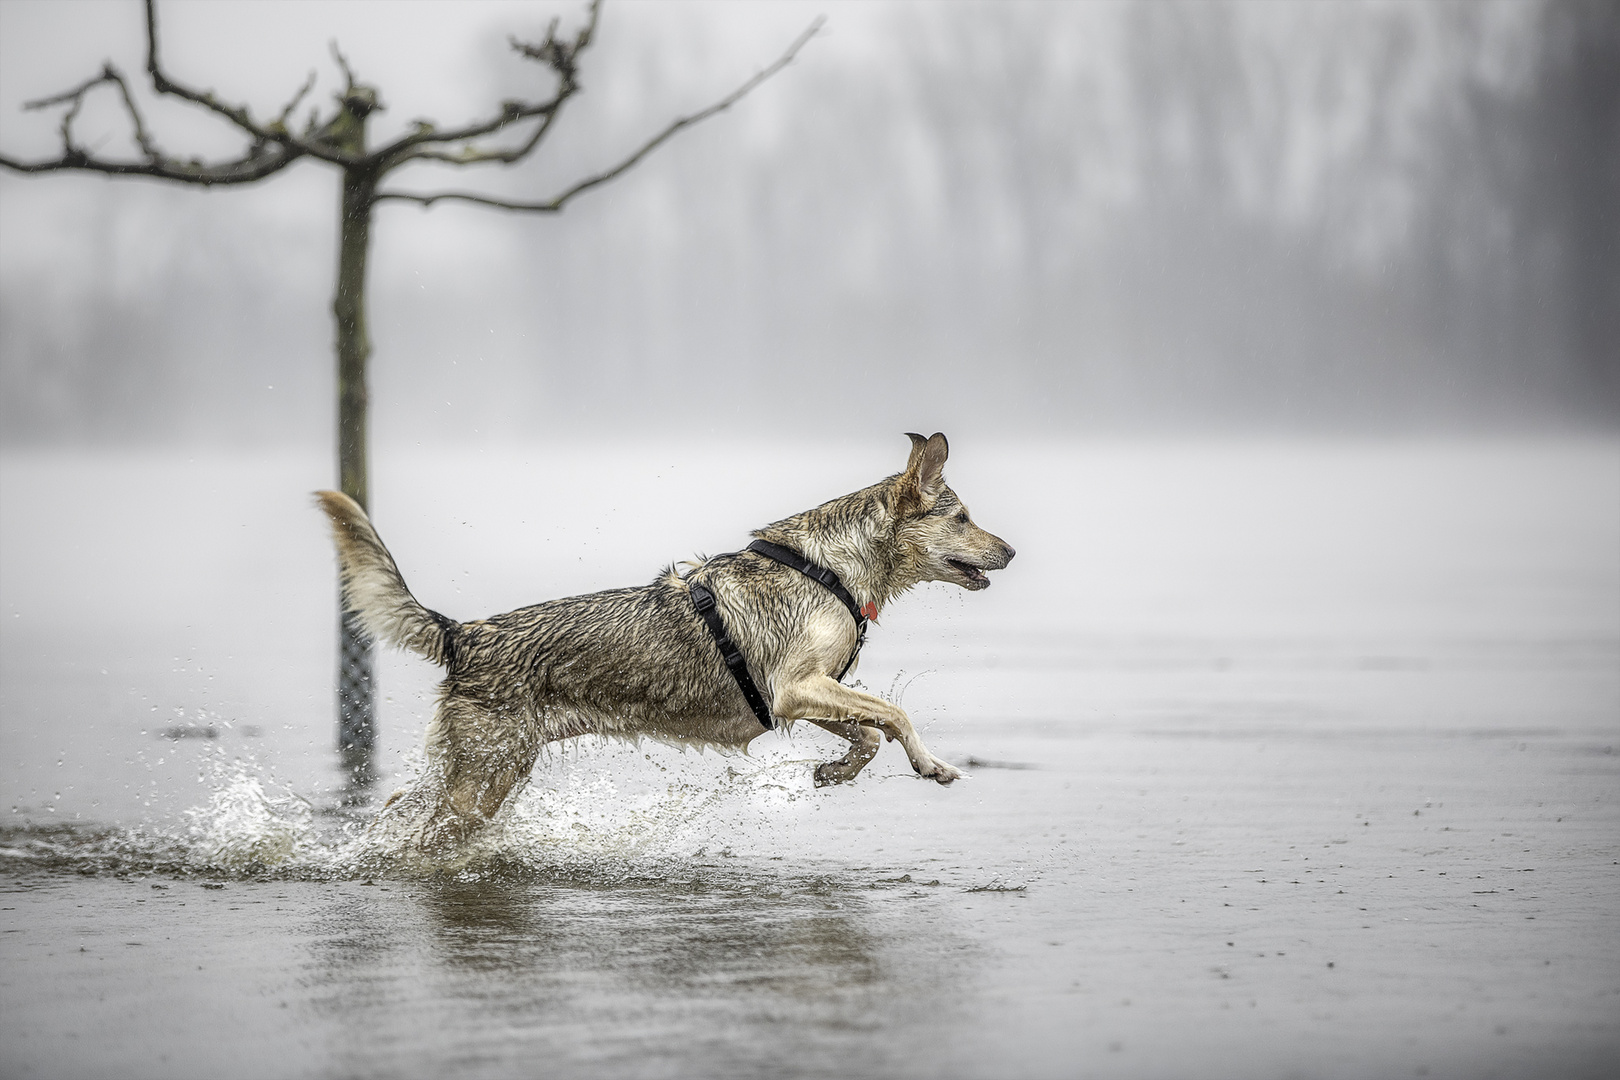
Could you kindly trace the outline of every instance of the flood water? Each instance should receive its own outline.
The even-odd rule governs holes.
[[[561,746],[491,835],[437,875],[388,864],[360,840],[372,804],[408,773],[430,704],[435,669],[397,653],[381,660],[381,782],[346,788],[333,753],[334,567],[309,491],[330,482],[324,459],[273,454],[7,452],[0,460],[0,1072],[7,1076],[449,1076],[1610,1077],[1620,1063],[1620,441],[1600,440],[980,444],[958,435],[947,474],[978,520],[1020,551],[983,594],[928,585],[887,609],[855,677],[905,704],[934,752],[969,773],[949,789],[918,780],[892,745],[851,785],[816,791],[810,770],[840,745],[815,729],[763,736],[746,756],[610,743]],[[853,445],[618,442],[376,452],[375,520],[419,599],[455,618],[472,618],[558,595],[648,580],[667,561],[742,547],[749,528],[874,481],[904,463],[902,438]]]

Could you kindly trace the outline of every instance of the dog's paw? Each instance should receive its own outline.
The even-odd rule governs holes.
[[[816,766],[814,773],[814,786],[818,788],[830,786],[844,782],[847,778],[839,767],[838,763],[823,763]]]
[[[953,766],[941,760],[930,757],[925,765],[913,761],[913,766],[920,776],[927,779],[931,779],[943,785],[948,785],[952,782],[961,778],[963,774]]]

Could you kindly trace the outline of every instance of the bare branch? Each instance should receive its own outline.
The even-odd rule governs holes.
[[[253,122],[246,107],[228,105],[217,100],[212,92],[200,92],[175,82],[166,75],[160,64],[155,0],[145,0],[147,36],[147,69],[157,93],[176,96],[202,106],[226,118],[256,139],[270,139],[270,133]]]
[[[109,81],[110,64],[104,67],[102,72],[70,90],[48,97],[25,102],[22,106],[23,110],[34,111],[81,98],[85,93],[104,82]]]
[[[547,66],[557,75],[557,92],[543,102],[505,100],[495,116],[443,132],[427,121],[416,122],[416,130],[375,154],[384,172],[414,160],[434,160],[452,165],[480,165],[490,161],[509,166],[528,157],[545,137],[563,104],[578,92],[578,58],[596,36],[596,24],[601,16],[601,0],[592,0],[583,26],[571,41],[557,38],[558,19],[552,18],[544,38],[537,46],[509,36],[513,51]],[[471,141],[534,118],[541,120],[529,137],[510,149],[483,149],[470,145]],[[457,152],[423,147],[444,146],[450,142],[469,142]]]
[[[339,47],[337,42],[334,38],[329,44],[330,53],[344,75],[346,80],[346,90],[352,90],[356,84],[355,76],[353,71]]]
[[[67,146],[59,158],[35,162],[25,162],[0,153],[0,166],[22,173],[36,173],[58,171],[86,171],[114,175],[138,175],[206,186],[248,183],[277,172],[303,154],[275,143],[264,143],[256,146],[239,159],[211,164],[194,159],[188,161],[159,157],[144,161],[113,161],[95,158],[79,147]]]
[[[317,76],[315,71],[311,70],[305,82],[284,108],[271,127],[286,130],[291,116],[305,96],[312,90],[316,82]]]
[[[601,0],[591,0],[587,22],[576,35],[572,43],[561,42],[555,37],[559,19],[554,18],[548,27],[546,38],[538,45],[527,45],[510,36],[509,41],[513,49],[532,59],[540,60],[571,81],[575,73],[578,54],[591,44],[599,19]]]
[[[117,85],[133,126],[135,141],[149,161],[156,161],[161,155],[146,128],[144,121],[127,84],[121,73],[108,63],[107,71]]]
[[[82,107],[84,97],[90,90],[108,80],[107,71],[105,66],[101,74],[70,90],[58,95],[24,103],[24,110],[37,110],[65,102],[70,102],[70,106],[63,116],[59,126],[60,134],[65,154],[76,149],[73,141],[72,126]]]
[[[0,166],[24,173],[74,170],[116,175],[140,175],[207,186],[251,182],[278,171],[308,151],[303,146],[269,132],[255,133],[253,141],[240,158],[209,164],[197,159],[184,160],[167,157],[157,148],[124,75],[109,61],[97,76],[64,93],[26,103],[24,108],[33,110],[68,103],[60,125],[62,152],[57,158],[29,163],[0,154]],[[90,91],[103,84],[116,86],[144,161],[122,161],[100,158],[74,141],[73,126]],[[154,86],[162,76],[156,60],[155,18],[150,0],[147,7],[149,44],[148,68],[154,72]]]
[[[246,106],[232,105],[219,101],[212,91],[198,91],[172,80],[163,69],[160,61],[155,0],[145,0],[147,35],[147,69],[157,93],[175,96],[201,106],[225,118],[252,137],[255,143],[268,142],[282,143],[290,152],[315,156],[336,164],[350,164],[349,156],[329,146],[295,137],[282,126],[272,125],[264,126],[255,122]]]
[[[412,160],[433,160],[460,165],[494,162],[510,165],[530,154],[544,138],[562,105],[578,91],[577,66],[579,53],[592,43],[600,14],[601,0],[591,0],[586,21],[571,41],[557,38],[559,19],[553,18],[541,43],[529,44],[510,37],[511,48],[523,56],[546,64],[559,77],[558,89],[550,99],[542,102],[504,101],[497,116],[441,132],[432,123],[418,122],[416,130],[374,154],[384,172]],[[424,148],[467,141],[495,133],[519,122],[542,117],[535,131],[521,143],[509,149],[480,149],[470,145],[455,151]]]
[[[821,29],[825,19],[819,16],[774,63],[759,72],[725,97],[698,112],[678,118],[613,167],[579,181],[551,199],[537,202],[519,202],[476,193],[451,191],[426,194],[384,191],[375,196],[376,201],[391,200],[412,202],[427,208],[440,201],[466,202],[500,209],[529,212],[556,212],[577,195],[612,180],[627,171],[680,131],[728,109],[765,81],[790,64],[799,52]],[[432,155],[422,152],[418,157],[461,163],[452,155]]]
[[[403,164],[405,160],[416,161],[436,161],[459,165],[490,163],[511,164],[521,160],[533,151],[545,137],[560,111],[564,99],[557,99],[546,104],[541,121],[527,140],[508,150],[482,150],[470,145],[458,151],[418,149],[404,156],[397,164]],[[501,127],[517,120],[532,118],[535,114],[530,113],[502,123]],[[431,142],[439,142],[441,138],[433,138]]]
[[[392,201],[412,202],[427,208],[440,201],[457,201],[507,210],[529,212],[559,212],[565,203],[558,199],[528,203],[511,201],[469,192],[439,192],[427,194],[405,192],[383,191],[374,196],[373,202]]]
[[[24,103],[23,108],[32,111],[67,102],[71,103],[69,109],[64,113],[60,128],[64,149],[73,149],[72,125],[82,109],[83,102],[89,91],[104,83],[114,84],[119,90],[124,106],[132,121],[136,141],[147,158],[152,159],[158,156],[123,74],[110,62],[106,62],[101,73],[69,91]]]

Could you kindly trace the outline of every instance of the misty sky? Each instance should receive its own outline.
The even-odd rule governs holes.
[[[682,135],[625,177],[551,217],[455,206],[378,208],[371,272],[373,437],[425,442],[644,428],[671,432],[935,430],[1079,433],[1205,429],[1386,430],[1613,425],[1620,413],[1614,309],[1620,309],[1620,16],[1607,4],[609,4],[574,100],[533,162],[511,170],[404,170],[395,184],[422,192],[450,186],[540,197],[609,162],[676,115],[706,105],[772,59],[819,13],[828,23],[798,61],[734,110]],[[322,440],[332,427],[331,301],[338,187],[334,171],[307,161],[252,187],[216,190],[89,176],[0,174],[0,419],[6,442]],[[338,76],[326,48],[333,37],[386,103],[374,140],[425,116],[446,123],[484,113],[504,97],[549,91],[544,71],[510,53],[505,35],[540,38],[551,15],[578,21],[579,3],[163,3],[165,62],[176,75],[273,115],[314,68],[323,102]],[[133,77],[143,70],[141,7],[135,0],[62,4],[0,3],[0,147],[18,157],[52,155],[61,109],[22,113],[21,102],[69,88],[111,58]],[[172,102],[146,105],[165,150],[208,157],[240,148],[228,129]],[[113,94],[101,90],[79,122],[80,139],[109,155],[130,146]]]

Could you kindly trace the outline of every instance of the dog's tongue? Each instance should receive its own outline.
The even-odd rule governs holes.
[[[988,578],[979,567],[954,559],[948,559],[952,566],[964,575],[970,582],[988,584]]]

